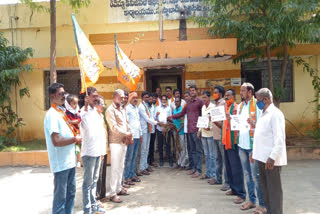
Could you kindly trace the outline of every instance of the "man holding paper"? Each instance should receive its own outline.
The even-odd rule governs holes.
[[[212,127],[211,116],[210,118],[211,111],[214,106],[214,104],[210,102],[210,98],[211,94],[209,91],[204,91],[202,94],[202,99],[204,103],[204,104],[201,111],[202,117],[199,117],[198,121],[198,123],[201,118],[206,118],[205,123],[206,123],[204,127],[198,127],[199,129],[197,135],[200,140],[201,137],[201,140],[205,157],[206,174],[201,177],[201,179],[208,179],[215,178],[216,176],[216,154],[215,156],[213,137]]]
[[[224,165],[224,147],[221,142],[221,125],[223,120],[225,120],[225,100],[223,99],[225,94],[225,89],[221,86],[217,85],[214,89],[214,99],[216,104],[216,108],[222,108],[223,111],[216,111],[217,113],[219,112],[219,114],[212,114],[213,120],[214,121],[213,126],[214,149],[216,153],[216,178],[211,179],[207,182],[212,185],[222,184],[223,180],[222,179],[222,174],[224,170],[224,184],[222,188],[221,189],[222,191],[226,191],[230,188],[228,183],[228,179],[226,173],[226,171]],[[222,118],[216,121],[215,117]]]
[[[237,139],[237,131],[232,131],[231,126],[231,120],[232,120],[231,116],[236,115],[238,106],[235,101],[236,100],[235,93],[234,89],[228,89],[225,94],[226,108],[226,115],[227,119],[222,122],[222,143],[224,146],[225,162],[225,166],[229,183],[231,189],[225,194],[229,196],[235,195],[238,197],[234,200],[238,203],[241,203],[245,201],[246,197],[246,192],[244,187],[243,172],[241,164],[239,155],[239,151],[236,139]]]
[[[246,210],[251,209],[256,207],[256,194],[258,197],[259,203],[259,207],[257,207],[257,211],[261,211],[264,212],[265,210],[263,198],[260,188],[260,183],[258,165],[256,161],[254,163],[250,163],[249,157],[251,156],[254,140],[253,141],[254,133],[254,128],[252,125],[249,131],[245,129],[240,129],[238,138],[239,154],[247,185],[249,198],[249,201],[241,206],[240,210]],[[254,97],[254,87],[251,83],[243,83],[240,89],[240,94],[243,101],[239,106],[237,113],[243,120],[253,121],[256,122],[259,118],[261,114],[261,110],[257,107],[255,98]],[[238,201],[239,204],[243,202]]]

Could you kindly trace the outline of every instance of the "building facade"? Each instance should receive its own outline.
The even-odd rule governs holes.
[[[159,20],[157,0],[136,1],[92,0],[90,6],[79,10],[76,14],[78,22],[96,50],[106,68],[95,87],[105,99],[108,106],[112,101],[112,94],[118,88],[129,90],[117,81],[117,73],[115,69],[114,37],[116,33],[118,42],[121,48],[134,63],[143,68],[144,74],[138,85],[137,90],[139,94],[144,90],[155,91],[155,87],[164,87],[168,85],[183,91],[191,84],[196,84],[200,92],[206,90],[212,90],[216,84],[235,89],[237,94],[237,102],[240,102],[239,92],[241,82],[248,81],[253,83],[256,88],[268,87],[268,76],[265,62],[250,67],[247,63],[237,64],[232,64],[232,57],[237,54],[236,49],[237,42],[235,38],[223,39],[217,39],[209,36],[206,28],[200,28],[187,18],[193,15],[205,15],[208,8],[204,7],[201,1],[189,0],[164,1],[163,41],[159,39]],[[48,13],[34,11],[22,4],[14,5],[0,5],[0,30],[10,42],[23,48],[32,47],[34,51],[34,57],[27,62],[33,65],[33,72],[22,74],[23,83],[29,87],[31,98],[18,99],[18,113],[24,120],[27,125],[19,130],[22,141],[38,139],[44,139],[43,120],[49,105],[47,90],[49,85],[50,49],[50,17]],[[288,66],[285,83],[285,94],[280,107],[287,119],[303,132],[315,125],[319,116],[316,103],[311,103],[315,95],[309,75],[303,72],[302,67],[297,67],[293,57]],[[57,49],[56,47],[58,82],[64,83],[68,92],[77,94],[80,89],[80,74],[75,49],[75,44],[71,17],[72,9],[61,2],[57,2]],[[291,56],[301,56],[315,68],[320,69],[320,45],[305,44],[297,46],[289,51]],[[280,73],[281,61],[275,58],[272,63],[276,81]],[[298,133],[288,122],[287,127],[287,134],[293,136]],[[41,3],[47,6],[49,3]]]

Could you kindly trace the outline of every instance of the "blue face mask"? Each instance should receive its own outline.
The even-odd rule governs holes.
[[[257,107],[261,110],[263,110],[264,106],[265,108],[265,103],[264,105],[263,100],[260,101],[256,103]]]

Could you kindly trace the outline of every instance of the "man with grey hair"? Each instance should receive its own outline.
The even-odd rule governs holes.
[[[113,95],[113,102],[108,108],[106,112],[106,119],[108,123],[109,129],[109,140],[111,155],[110,192],[106,194],[106,197],[110,198],[111,202],[120,203],[121,199],[117,196],[122,195],[128,195],[127,191],[122,185],[122,179],[124,168],[124,164],[127,147],[127,145],[133,141],[132,135],[130,131],[129,124],[127,118],[126,111],[121,106],[123,102],[125,95],[123,90],[117,89]]]
[[[254,141],[251,161],[255,160],[258,161],[261,189],[266,207],[268,213],[277,214],[283,214],[283,195],[280,175],[282,166],[287,165],[287,159],[285,138],[285,119],[283,113],[278,108],[274,106],[272,94],[270,90],[266,88],[261,88],[256,94],[258,108],[263,111],[262,112],[261,116],[257,122],[251,121],[251,125],[255,127]]]

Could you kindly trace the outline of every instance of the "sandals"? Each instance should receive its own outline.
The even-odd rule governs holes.
[[[142,180],[137,177],[133,177],[131,180],[131,181],[136,182],[142,182],[140,181]]]
[[[206,175],[204,175],[199,178],[202,180],[211,178]]]
[[[266,214],[267,213],[267,209],[263,207],[258,206],[254,212],[252,213],[255,214]]]
[[[240,204],[244,202],[246,200],[239,197],[237,197],[233,202],[236,204]],[[247,204],[247,203],[246,202],[246,204]],[[240,209],[241,209],[241,208],[240,207]]]
[[[118,195],[127,196],[130,194],[128,193],[127,192],[127,191],[123,189],[118,193],[116,194]]]
[[[133,181],[129,180],[128,180],[124,182],[124,184],[132,186],[132,185],[136,185],[135,184]]]
[[[247,210],[254,208],[256,208],[256,205],[249,201],[245,203],[246,204],[241,205],[240,209],[244,211]]]
[[[122,203],[122,201],[119,196],[115,195],[115,196],[110,197],[110,201],[116,203]]]

